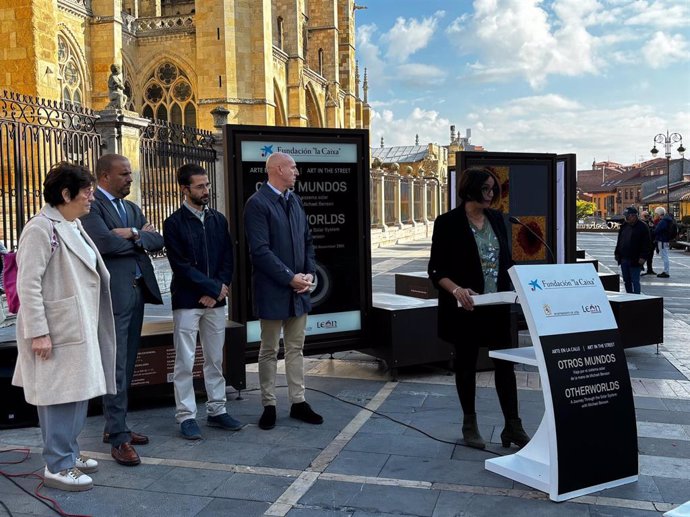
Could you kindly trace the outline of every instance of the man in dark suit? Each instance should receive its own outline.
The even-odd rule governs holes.
[[[269,179],[248,200],[245,206],[244,220],[252,267],[252,284],[255,315],[260,318],[261,338],[258,362],[262,403],[264,410],[258,426],[267,431],[275,426],[276,414],[275,382],[280,336],[282,329],[285,354],[285,371],[291,405],[290,416],[311,424],[322,424],[323,418],[314,412],[305,400],[303,352],[307,314],[311,309],[310,292],[313,285],[315,269],[315,255],[307,219],[299,196],[291,191],[299,174],[294,159],[289,155],[277,152],[270,155],[265,164]]]
[[[119,464],[133,466],[140,464],[140,458],[132,445],[142,445],[148,443],[148,437],[130,431],[126,423],[128,401],[127,392],[131,382],[140,341],[145,303],[162,304],[162,299],[151,261],[146,252],[161,250],[164,245],[163,239],[154,226],[147,222],[140,208],[133,202],[123,200],[129,194],[132,181],[131,165],[126,157],[115,154],[106,154],[98,160],[96,168],[98,183],[90,213],[82,218],[83,226],[98,248],[110,273],[111,292],[117,339],[116,366],[117,394],[103,397],[104,416],[106,420],[103,441],[111,444],[111,454]]]

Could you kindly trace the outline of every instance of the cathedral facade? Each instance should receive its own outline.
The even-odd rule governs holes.
[[[0,37],[4,43],[0,53],[0,88],[39,98],[63,101],[101,111],[108,105],[108,81],[113,63],[121,67],[127,101],[124,107],[145,117],[209,130],[213,129],[212,111],[219,107],[229,111],[228,123],[304,127],[369,128],[370,119],[365,71],[362,85],[355,57],[355,0],[0,0]]]

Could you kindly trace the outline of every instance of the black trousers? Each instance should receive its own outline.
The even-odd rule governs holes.
[[[479,347],[468,343],[455,345],[455,372],[456,388],[464,415],[475,414],[476,382],[476,369]],[[507,420],[519,418],[516,380],[513,362],[493,359],[495,367],[495,384],[500,405],[505,419]]]

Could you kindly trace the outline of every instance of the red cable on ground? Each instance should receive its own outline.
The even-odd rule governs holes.
[[[63,511],[58,502],[51,498],[40,493],[40,489],[44,486],[44,477],[34,472],[13,474],[0,470],[0,474],[26,493],[35,498],[40,502],[63,517],[91,517],[93,516],[78,514],[71,514]],[[0,451],[0,453],[18,452],[25,455],[20,459],[13,461],[0,461],[0,465],[12,465],[22,463],[28,459],[31,450],[27,448],[14,448]],[[16,482],[13,478],[38,479],[40,483],[34,489],[33,495],[23,487]],[[50,502],[49,505],[46,501]]]

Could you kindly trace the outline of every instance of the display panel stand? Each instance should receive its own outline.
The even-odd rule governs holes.
[[[615,319],[594,267],[590,264],[554,264],[556,265],[515,266],[510,269],[510,275],[530,331],[533,347],[492,351],[490,357],[536,366],[540,374],[546,411],[537,431],[529,443],[514,454],[486,460],[485,469],[546,492],[553,501],[561,501],[636,481],[638,477],[637,432],[631,386],[624,353]],[[496,296],[479,295],[475,297],[475,305],[497,302]],[[515,302],[515,293],[504,293],[504,302]]]

